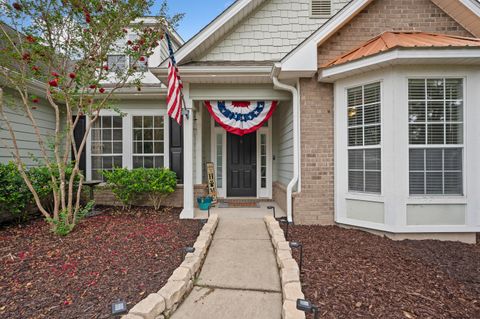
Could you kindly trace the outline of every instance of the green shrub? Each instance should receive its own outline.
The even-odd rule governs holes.
[[[155,209],[159,209],[164,198],[175,190],[176,184],[176,174],[168,168],[154,169],[149,169],[139,168],[130,170],[125,168],[118,168],[111,171],[104,171],[103,175],[106,179],[107,185],[111,187],[112,191],[116,197],[122,204],[124,208],[131,206],[133,201],[137,196],[146,195],[151,200],[154,205]]]
[[[24,181],[15,163],[11,162],[7,164],[0,164],[0,210],[5,220],[10,220],[25,221],[30,213],[28,209],[34,205],[33,196]],[[54,203],[53,198],[53,185],[51,177],[52,173],[58,181],[60,179],[57,167],[40,166],[29,168],[26,172],[43,205],[47,211],[52,212]],[[73,169],[71,164],[65,170],[67,179],[70,177]],[[76,192],[79,177],[75,181],[74,191]]]
[[[59,212],[59,219],[55,220],[52,218],[47,218],[47,222],[51,223],[54,227],[52,228],[54,233],[60,236],[65,236],[69,234],[80,220],[82,220],[93,207],[94,205],[94,201],[91,201],[80,210],[77,215],[74,223],[68,222],[68,215],[66,211]]]
[[[10,219],[10,217],[19,221],[25,220],[28,215],[26,211],[28,204],[32,201],[32,196],[23,179],[16,165],[12,162],[5,164],[0,164],[0,212],[5,215],[5,219]]]
[[[175,191],[177,180],[175,172],[174,172],[167,168],[160,169],[143,169],[144,178],[145,184],[144,183],[145,191],[153,204],[155,209],[158,210],[163,202],[164,198]]]

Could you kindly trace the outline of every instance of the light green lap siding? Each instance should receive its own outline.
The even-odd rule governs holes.
[[[273,181],[277,181],[285,185],[289,183],[293,177],[293,113],[291,103],[290,101],[282,101],[275,112],[272,119],[272,128],[273,136],[272,143],[273,154],[275,158],[273,162]]]
[[[4,102],[7,106],[4,110],[6,115],[14,130],[20,154],[24,163],[28,166],[34,166],[38,164],[34,159],[43,160],[40,146],[36,135],[32,123],[24,113],[22,102],[17,98],[12,97],[7,91],[5,94]],[[53,108],[41,102],[36,110],[32,110],[42,138],[46,145],[52,140],[55,129],[55,116]],[[13,146],[11,135],[8,131],[5,119],[0,117],[0,163],[6,163],[14,159],[12,154]]]

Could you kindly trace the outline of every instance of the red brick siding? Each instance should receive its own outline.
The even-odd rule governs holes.
[[[294,218],[296,223],[303,224],[332,224],[334,220],[334,139],[333,112],[333,84],[318,83],[316,74],[312,79],[300,79],[301,116],[301,180],[302,186],[301,193],[294,196]],[[375,0],[366,8],[328,40],[318,48],[318,61],[319,65],[329,61],[354,49],[370,39],[385,31],[406,31],[410,30],[458,35],[471,37],[472,35],[429,0]]]

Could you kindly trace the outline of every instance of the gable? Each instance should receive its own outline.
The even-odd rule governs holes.
[[[472,37],[472,33],[467,31],[463,26],[467,24],[462,19],[461,24],[433,3],[441,0],[404,0],[400,1],[380,0],[353,0],[285,56],[280,62],[275,64],[273,74],[283,78],[311,77],[317,70],[319,65],[352,49],[356,46],[385,31],[421,31],[435,33],[442,33]],[[460,2],[464,5],[459,12],[466,10],[472,12],[477,18],[473,22],[480,24],[480,5],[477,0],[455,0]],[[330,48],[337,51],[332,53],[328,51],[326,42],[330,42]],[[316,53],[319,46],[324,47],[323,52]],[[319,56],[324,61],[316,61]],[[368,14],[376,11],[377,14]],[[451,9],[446,11],[451,13]],[[356,23],[352,21],[361,21]]]
[[[229,33],[220,40],[207,52],[196,60],[203,61],[278,61],[323,24],[328,18],[311,18],[311,0],[268,0],[256,10],[242,21]],[[332,0],[332,14],[341,9],[350,0]]]
[[[363,43],[373,38],[386,31],[417,31],[468,37],[474,36],[430,0],[402,0],[399,4],[398,0],[373,0],[370,4],[335,34],[319,46],[318,51],[318,58],[317,62],[319,67],[335,58],[344,54],[359,46]]]

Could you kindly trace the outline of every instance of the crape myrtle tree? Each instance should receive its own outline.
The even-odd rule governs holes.
[[[149,0],[32,0],[8,1],[0,0],[0,95],[4,86],[12,90],[21,102],[17,107],[26,118],[32,127],[41,152],[40,161],[49,168],[53,202],[53,208],[45,207],[30,178],[20,152],[16,133],[6,111],[5,96],[0,97],[0,117],[11,138],[10,150],[17,165],[20,173],[33,196],[36,206],[50,224],[53,231],[58,232],[59,227],[71,231],[85,210],[80,201],[84,177],[79,167],[81,155],[85,150],[88,135],[93,125],[99,118],[100,110],[115,109],[113,102],[114,92],[129,85],[141,89],[142,74],[135,66],[145,61],[159,44],[167,27],[175,26],[181,16],[168,17],[166,2],[162,4],[156,23],[146,25],[137,18],[147,15],[153,2]],[[55,116],[54,136],[46,137],[35,114],[40,97],[45,98],[48,107],[53,109]],[[130,62],[123,69],[109,70],[107,55],[112,52],[129,56]],[[86,116],[86,129],[80,143],[75,143],[74,132],[81,116]],[[31,86],[40,83],[44,92],[38,96],[32,94]],[[137,34],[136,40],[128,39],[126,35],[131,32]]]

